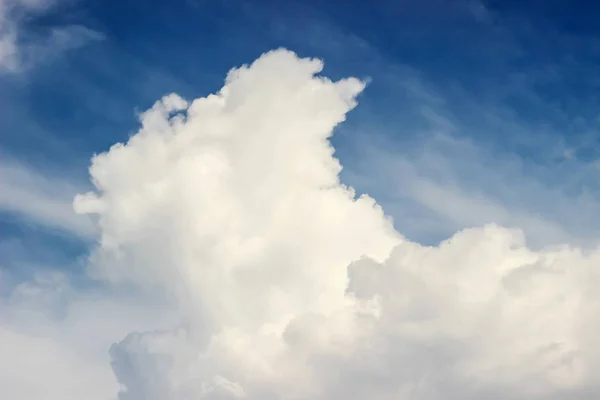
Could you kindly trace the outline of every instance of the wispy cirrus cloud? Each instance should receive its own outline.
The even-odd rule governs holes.
[[[0,193],[0,212],[14,214],[20,218],[26,223],[31,224],[86,240],[93,238],[96,230],[92,221],[84,216],[75,214],[72,208],[72,198],[85,185],[77,185],[66,175],[48,173],[50,169],[42,170],[12,159],[4,154],[0,162],[0,179],[2,186]]]
[[[581,244],[593,243],[597,236],[596,228],[600,209],[600,189],[596,183],[597,163],[594,158],[577,157],[580,152],[593,152],[595,147],[589,145],[589,138],[568,143],[557,128],[539,126],[535,120],[517,116],[501,101],[482,106],[477,95],[468,94],[463,90],[441,92],[421,74],[416,73],[410,68],[403,67],[388,81],[406,94],[398,97],[397,115],[364,113],[362,120],[345,131],[357,140],[350,146],[354,161],[344,172],[349,180],[362,191],[373,193],[394,217],[400,229],[411,237],[424,242],[435,243],[457,230],[487,223],[495,223],[524,229],[530,243],[536,246],[557,243],[567,240]],[[597,128],[589,122],[587,136]],[[380,177],[385,177],[386,184],[379,187]],[[378,121],[373,126],[367,121]]]
[[[103,35],[99,32],[80,25],[52,26],[47,32],[34,34],[27,32],[27,20],[51,11],[62,0],[0,0],[0,73],[15,72],[33,67],[36,63],[56,56],[61,53],[81,46],[90,41],[103,39]]]

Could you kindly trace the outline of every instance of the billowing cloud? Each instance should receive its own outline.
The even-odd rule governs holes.
[[[600,252],[564,246],[531,251],[521,232],[492,225],[462,231],[437,246],[424,246],[404,239],[372,198],[358,195],[338,179],[341,169],[328,139],[355,104],[365,84],[353,78],[333,82],[318,75],[324,65],[317,59],[303,59],[284,49],[264,54],[251,65],[232,70],[219,93],[189,102],[176,95],[166,96],[141,116],[141,129],[125,144],[119,144],[93,158],[90,173],[96,191],[75,197],[75,210],[96,215],[100,238],[88,261],[91,275],[117,287],[133,287],[162,304],[177,309],[177,324],[156,323],[155,329],[136,330],[115,339],[109,351],[112,370],[120,385],[119,400],[257,399],[526,399],[593,398],[600,393],[595,329],[599,324],[598,268]],[[101,321],[107,314],[89,312]]]

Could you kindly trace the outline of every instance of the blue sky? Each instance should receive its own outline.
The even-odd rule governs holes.
[[[441,346],[454,361],[457,344],[482,356],[458,372],[433,373],[432,384],[419,376],[415,387],[431,387],[430,398],[454,389],[457,399],[504,398],[502,393],[529,394],[519,385],[529,379],[546,388],[536,365],[522,373],[505,365],[521,360],[522,353],[496,354],[494,350],[515,342],[520,326],[542,314],[554,323],[549,344],[598,349],[591,334],[597,307],[574,313],[569,305],[549,303],[556,313],[537,312],[531,304],[545,304],[546,292],[573,299],[591,293],[590,304],[600,304],[579,273],[596,264],[600,221],[600,73],[600,4],[587,1],[432,0],[322,1],[179,0],[175,1],[103,0],[0,0],[0,352],[40,337],[50,340],[49,361],[85,358],[86,377],[101,377],[109,393],[116,379],[133,394],[119,399],[151,400],[138,376],[153,377],[167,388],[163,399],[180,400],[162,380],[164,366],[150,354],[148,365],[131,355],[148,344],[131,332],[157,329],[180,316],[185,326],[213,326],[195,314],[225,309],[215,321],[248,333],[247,340],[259,349],[251,328],[230,321],[258,316],[273,303],[272,298],[253,301],[273,286],[279,294],[300,293],[289,302],[292,315],[334,309],[339,298],[315,295],[319,290],[335,292],[344,281],[344,294],[377,293],[400,319],[436,312],[464,322],[463,310],[483,317],[460,325],[479,328],[485,338],[475,344],[444,336],[457,325],[440,323],[434,345],[409,335],[399,338],[415,345],[415,359],[440,361],[418,346]],[[247,76],[236,79],[254,89],[256,105],[237,92],[259,118],[257,132],[268,122],[288,128],[282,135],[298,141],[278,142],[270,130],[253,142],[237,131],[242,153],[235,145],[222,151],[233,166],[241,158],[236,187],[219,199],[220,182],[207,181],[215,193],[196,191],[199,172],[181,185],[180,165],[163,164],[159,158],[174,148],[150,151],[138,129],[159,133],[171,113],[188,109],[179,97],[168,97],[145,114],[161,98],[173,92],[190,101],[220,91],[229,69],[252,63]],[[321,147],[310,148],[282,118],[313,129],[307,120],[322,122],[320,111],[331,114],[323,125],[349,114],[330,140],[342,165],[341,182],[373,197],[393,221],[394,231],[367,198],[337,203],[311,188],[302,201],[288,200],[296,215],[280,215],[272,226],[269,221],[289,183],[270,168],[290,172],[279,158],[306,157],[324,181],[336,176],[335,164]],[[256,286],[242,288],[253,298],[238,302],[239,310],[227,309],[240,287],[209,275],[195,275],[195,265],[211,265],[220,257],[188,220],[218,221],[221,202],[251,229],[275,226],[276,235],[256,245],[262,252],[222,260],[253,269],[256,258],[266,266],[255,278],[241,274]],[[497,279],[508,288],[512,263],[518,268],[581,265],[563,281],[530,280],[532,297],[506,300],[496,332],[478,325],[490,311],[473,307]],[[353,110],[342,88],[320,110],[284,90],[297,81],[329,90],[328,82],[303,75],[302,60],[285,52],[262,54],[281,48],[324,61],[323,75],[335,81],[352,76],[367,82],[362,92],[351,82],[346,90],[358,95],[358,106]],[[130,187],[141,186],[157,169],[170,167],[168,186],[182,191],[169,206],[144,200],[127,211]],[[102,217],[74,213],[73,198],[94,188],[101,186]],[[364,372],[362,361],[334,378],[323,384],[323,398],[351,398],[339,382]],[[409,359],[387,350],[388,325],[382,324],[372,336],[382,354],[393,354],[380,365],[383,371]],[[589,399],[589,391],[599,393],[591,377],[546,397]],[[401,312],[392,295],[398,287],[420,300]],[[322,324],[308,318],[295,325],[298,343]],[[357,381],[353,395],[374,398],[372,383],[383,377]],[[243,378],[250,394],[266,399],[283,397]],[[455,388],[466,375],[488,382],[470,391]],[[542,324],[522,329],[531,344],[548,331]],[[240,238],[217,231],[215,242],[226,248]],[[268,209],[242,189],[261,188]],[[0,384],[13,381],[11,368],[0,363]],[[108,149],[135,136],[141,139],[122,152]],[[214,213],[197,210],[187,200],[215,204]],[[323,262],[344,266],[341,276],[321,270]],[[125,247],[123,259],[109,251],[111,239]],[[137,156],[138,147],[157,157],[156,165]],[[333,301],[293,308],[309,297]],[[216,358],[233,377],[235,369],[218,352]],[[180,238],[183,255],[156,250],[178,245]],[[488,365],[502,366],[490,381],[484,371]],[[223,284],[223,300],[205,282]],[[104,153],[91,175],[89,169],[93,155]],[[572,339],[571,326],[590,329]],[[282,105],[270,102],[281,85]],[[296,114],[285,108],[285,101],[299,105]],[[281,322],[256,320],[261,329]],[[260,149],[278,145],[282,156]],[[452,282],[460,291],[450,293],[443,282]],[[489,224],[522,231],[527,243],[516,233]],[[302,262],[308,265],[306,275],[296,273]],[[363,347],[355,347],[357,359],[364,360]],[[148,177],[137,169],[136,161],[146,166]],[[86,199],[83,206],[94,208],[94,199]],[[218,374],[215,387],[228,380]],[[466,302],[452,303],[465,292]],[[145,212],[148,222],[135,220]],[[289,262],[288,272],[276,269]],[[217,155],[207,165],[219,165]],[[383,268],[368,269],[370,261]],[[152,292],[163,284],[165,293]]]
[[[183,1],[174,3],[126,1],[65,2],[21,17],[18,23],[19,42],[25,63],[15,71],[5,71],[0,77],[2,163],[17,163],[42,179],[59,180],[74,190],[46,194],[49,201],[64,201],[80,187],[86,187],[89,157],[128,137],[137,127],[136,113],[149,107],[157,98],[172,91],[190,99],[217,91],[228,68],[249,62],[268,49],[286,47],[302,55],[325,59],[325,74],[334,78],[352,75],[370,80],[357,108],[332,140],[344,167],[343,181],[375,196],[395,218],[402,232],[423,243],[435,243],[465,226],[494,222],[525,228],[534,242],[557,241],[576,236],[586,240],[594,235],[598,208],[597,159],[599,41],[592,4],[580,11],[573,2],[383,1],[375,7],[366,3],[235,1]],[[49,246],[55,254],[64,251],[71,257],[81,238],[59,230],[60,222],[40,223],[30,211],[2,209],[2,242],[29,249],[27,257],[37,258]],[[454,206],[438,206],[435,193],[444,193],[455,201]],[[13,265],[9,251],[1,261]],[[428,179],[428,190],[416,181]]]

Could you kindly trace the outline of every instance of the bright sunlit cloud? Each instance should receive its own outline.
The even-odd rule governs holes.
[[[74,210],[97,218],[99,237],[88,261],[89,274],[104,283],[94,296],[75,290],[61,276],[43,276],[25,286],[19,286],[2,305],[2,345],[14,349],[37,349],[37,365],[63,365],[52,379],[41,379],[46,370],[14,355],[1,366],[8,372],[16,359],[27,376],[3,381],[10,399],[36,397],[23,382],[36,382],[36,390],[56,399],[115,398],[122,400],[246,399],[529,399],[584,398],[599,380],[595,330],[598,325],[598,251],[584,251],[568,245],[532,251],[521,231],[492,225],[460,231],[438,246],[424,246],[407,240],[370,196],[358,196],[338,179],[341,167],[328,140],[355,105],[365,83],[353,78],[334,81],[318,75],[324,65],[319,60],[300,58],[286,49],[266,53],[250,65],[232,70],[219,93],[189,101],[175,94],[164,97],[141,116],[141,128],[130,140],[94,157],[89,171],[96,190],[75,197]],[[131,291],[127,302],[121,300],[123,287]],[[25,310],[39,310],[25,319]]]

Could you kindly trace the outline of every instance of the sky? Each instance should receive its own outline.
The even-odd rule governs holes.
[[[94,400],[283,399],[298,400],[591,399],[600,397],[600,355],[598,351],[600,259],[599,121],[600,5],[582,1],[408,0],[356,1],[178,0],[173,2],[121,0],[0,0],[0,397],[4,399]]]

